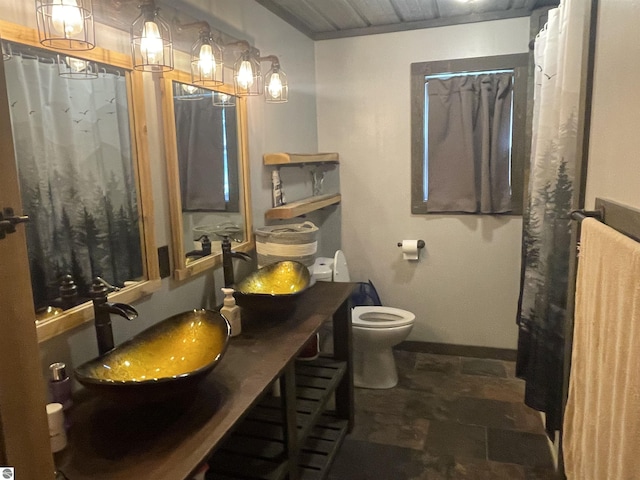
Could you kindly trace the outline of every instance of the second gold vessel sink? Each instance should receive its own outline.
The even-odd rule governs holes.
[[[308,268],[302,263],[295,261],[279,261],[263,267],[249,275],[235,286],[234,296],[238,305],[246,309],[264,312],[280,312],[285,313],[295,308],[295,303],[300,294],[304,292],[310,285],[310,273]]]
[[[217,312],[202,309],[184,312],[170,317],[147,329],[105,354],[81,365],[75,371],[76,379],[89,390],[116,400],[141,402],[161,400],[171,395],[184,395],[210,372],[217,364],[225,352],[230,334],[229,323]]]

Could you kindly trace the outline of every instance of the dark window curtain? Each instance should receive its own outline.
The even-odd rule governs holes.
[[[222,118],[222,108],[213,108],[210,97],[206,96],[200,99],[176,100],[174,104],[182,206],[183,211],[226,211],[226,204],[224,194],[224,144]]]
[[[512,73],[458,76],[446,79],[430,79],[427,86],[428,104],[428,186],[427,212],[505,213],[511,210],[510,167],[511,117],[513,88]]]

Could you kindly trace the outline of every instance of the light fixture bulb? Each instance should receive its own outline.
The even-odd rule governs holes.
[[[142,36],[140,42],[140,50],[143,56],[147,58],[147,63],[152,64],[158,63],[158,59],[157,57],[161,55],[163,50],[163,43],[158,26],[154,21],[145,21]]]
[[[76,35],[83,30],[83,22],[82,13],[80,8],[75,0],[58,0],[58,2],[52,6],[51,13],[52,24],[54,29],[59,33],[67,37]]]
[[[231,95],[221,92],[215,92],[212,96],[212,104],[215,106],[225,107],[234,105],[233,99]]]
[[[198,87],[192,85],[184,84],[183,83],[182,88],[186,93],[193,95],[198,91]]]
[[[199,56],[199,67],[201,71],[202,75],[209,77],[215,70],[215,59],[213,53],[212,48],[210,44],[205,43],[201,46]]]
[[[282,93],[283,85],[280,76],[278,72],[274,72],[271,76],[268,87],[268,91],[270,96],[275,99],[279,99]]]
[[[86,61],[76,58],[67,56],[67,62],[71,70],[75,72],[83,72],[86,68]]]
[[[251,64],[249,60],[243,60],[238,71],[237,78],[238,83],[242,89],[248,90],[254,84],[253,72]]]

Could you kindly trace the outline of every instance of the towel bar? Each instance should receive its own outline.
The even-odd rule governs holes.
[[[574,210],[570,212],[570,218],[580,222],[586,218],[595,218],[600,221],[604,221],[604,206],[596,210],[586,210],[582,209]]]

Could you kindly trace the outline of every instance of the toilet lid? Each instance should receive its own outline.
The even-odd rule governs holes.
[[[403,326],[413,324],[416,316],[410,312],[396,308],[380,306],[359,306],[352,309],[352,325],[357,326],[371,328],[386,328]]]
[[[351,281],[349,273],[345,256],[342,250],[337,250],[334,257],[333,266],[333,282],[349,282]]]

